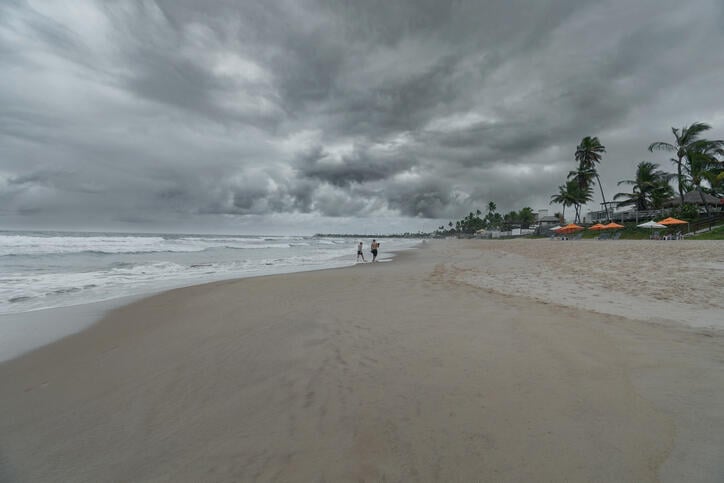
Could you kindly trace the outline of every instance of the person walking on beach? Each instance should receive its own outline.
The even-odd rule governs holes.
[[[359,242],[357,250],[357,259],[356,261],[358,262],[361,256],[363,262],[367,261],[364,259],[363,250],[363,243],[361,242]]]
[[[372,262],[376,262],[376,260],[378,253],[378,249],[380,245],[374,238],[371,244],[371,252],[373,256],[372,261]]]

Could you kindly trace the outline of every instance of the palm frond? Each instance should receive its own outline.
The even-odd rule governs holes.
[[[687,127],[682,128],[681,135],[680,144],[687,145],[691,143],[696,141],[701,133],[712,128],[707,123],[696,122]]]
[[[649,152],[658,151],[668,151],[672,152],[677,150],[676,149],[672,144],[664,142],[655,142],[651,144],[650,144],[648,148]]]

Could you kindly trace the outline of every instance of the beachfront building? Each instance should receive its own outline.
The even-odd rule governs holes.
[[[549,215],[539,217],[538,222],[538,234],[543,235],[548,235],[552,227],[558,226],[561,224],[561,220],[555,216]]]
[[[616,217],[615,209],[618,205],[618,202],[610,201],[611,202],[601,203],[601,209],[597,211],[590,211],[585,218],[583,219],[592,223],[607,222],[614,219],[615,215]]]
[[[620,222],[631,221],[639,222],[659,218],[663,218],[669,210],[660,209],[656,210],[636,210],[635,208],[625,211],[613,212],[607,217],[605,211],[592,211],[588,213],[584,220],[593,224],[598,223],[604,223],[610,221],[616,221]]]
[[[663,208],[651,210],[638,210],[634,208],[623,211],[614,212],[611,209],[611,214],[609,220],[614,220],[620,222],[632,221],[636,222],[662,218],[670,215],[671,210],[681,205],[681,199],[678,194],[663,203]],[[698,207],[699,214],[703,214],[707,212],[707,208],[710,213],[719,213],[724,212],[724,198],[719,198],[699,190],[693,190],[684,194],[684,203]],[[586,219],[593,223],[608,221],[606,215],[606,211],[602,210],[588,212]]]

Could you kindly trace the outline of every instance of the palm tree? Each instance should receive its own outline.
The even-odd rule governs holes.
[[[577,190],[592,190],[592,186],[595,184],[594,179],[595,176],[594,171],[596,170],[588,169],[583,169],[579,166],[576,170],[569,172],[567,180],[575,182],[577,186]],[[578,208],[576,208],[576,213],[578,213]],[[607,219],[609,214],[606,214]]]
[[[568,180],[565,185],[558,186],[559,192],[556,194],[551,196],[551,200],[550,204],[557,203],[561,204],[563,207],[563,217],[565,220],[565,208],[569,206],[573,206],[575,210],[575,222],[580,222],[580,208],[582,204],[584,204],[592,199],[592,187],[590,186],[583,188],[580,186],[577,180]]]
[[[600,189],[604,208],[605,208],[607,220],[609,217],[608,207],[596,167],[601,161],[602,155],[606,150],[597,137],[586,136],[582,139],[575,152],[575,158],[579,163],[578,171],[569,173],[569,178],[574,177],[577,181],[582,192],[586,192],[591,185],[594,177]]]
[[[551,196],[551,200],[549,204],[553,204],[554,203],[562,205],[563,209],[561,216],[562,219],[565,220],[565,208],[572,205],[570,196],[567,189],[567,185],[560,185],[558,188],[559,192]]]
[[[656,187],[651,192],[650,196],[651,208],[654,209],[661,209],[666,201],[675,196],[675,192],[670,183],[670,182],[675,176],[675,174],[661,171],[662,176]]]
[[[674,138],[674,143],[660,142],[654,142],[648,147],[649,151],[664,151],[674,153],[677,158],[672,158],[672,162],[677,166],[677,173],[678,189],[682,207],[684,203],[685,183],[686,179],[685,172],[685,168],[686,164],[690,164],[689,154],[693,153],[708,141],[700,139],[701,133],[712,128],[709,124],[697,122],[689,126],[685,126],[680,129],[671,127]],[[715,141],[715,143],[722,143],[722,141]]]
[[[490,201],[487,206],[487,210],[488,212],[484,219],[487,223],[491,227],[495,226],[496,222],[496,216],[495,218],[497,206],[495,202]]]
[[[574,207],[576,211],[576,215],[575,222],[580,224],[581,218],[581,210],[582,206],[593,200],[593,187],[591,186],[583,187],[579,186],[576,182],[572,182],[572,186],[570,188],[573,199],[575,200]]]
[[[646,210],[656,206],[674,192],[669,183],[675,174],[665,172],[657,169],[659,164],[643,161],[637,165],[636,176],[635,180],[623,180],[618,182],[618,185],[625,184],[633,186],[632,193],[618,193],[614,196],[614,200],[626,197],[626,201],[619,202],[619,206],[635,205],[637,210]]]
[[[532,207],[525,207],[520,210],[518,217],[521,224],[521,228],[528,228],[535,220],[535,216]]]
[[[710,141],[702,140],[694,145],[691,150],[687,152],[688,163],[684,167],[684,172],[693,189],[697,190],[704,205],[707,215],[711,214],[708,205],[705,201],[701,184],[705,180],[713,185],[722,168],[722,163],[717,159],[717,155],[724,156],[724,142],[720,141]]]
[[[503,216],[502,218],[501,214],[496,212],[497,213],[493,213],[490,220],[491,226],[496,227],[500,227],[503,221]]]
[[[712,172],[711,178],[709,180],[712,190],[713,195],[719,195],[724,193],[724,163],[722,163],[721,168],[717,171]]]

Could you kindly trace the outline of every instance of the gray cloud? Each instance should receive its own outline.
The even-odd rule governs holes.
[[[414,183],[398,183],[393,188],[389,201],[391,207],[398,210],[406,216],[416,217],[437,218],[442,218],[449,214],[446,209],[455,201],[450,184],[440,180],[429,179],[425,179]]]
[[[339,159],[335,159],[320,146],[315,147],[300,156],[296,165],[301,176],[320,180],[339,187],[346,187],[353,183],[362,183],[387,179],[396,174],[410,169],[415,163],[413,159],[396,152],[391,155],[386,153],[378,154],[371,152],[367,147],[355,145],[351,153],[343,155]]]
[[[139,227],[192,221],[209,229],[232,218],[242,226],[315,226],[330,231],[362,218],[381,227],[418,226],[426,219],[453,219],[495,200],[502,211],[523,207],[547,208],[550,195],[573,166],[573,150],[583,135],[598,135],[609,150],[600,171],[608,195],[618,190],[615,181],[631,177],[636,163],[645,158],[667,165],[666,159],[645,152],[649,142],[669,137],[669,127],[700,121],[713,123],[712,137],[724,138],[724,112],[716,101],[724,94],[720,80],[724,75],[723,28],[724,6],[716,0],[696,0],[685,5],[671,0],[583,2],[576,0],[341,2],[316,1],[248,2],[171,0],[112,3],[88,0],[66,5],[11,0],[0,7],[0,224],[43,228],[52,219],[57,224]]]

